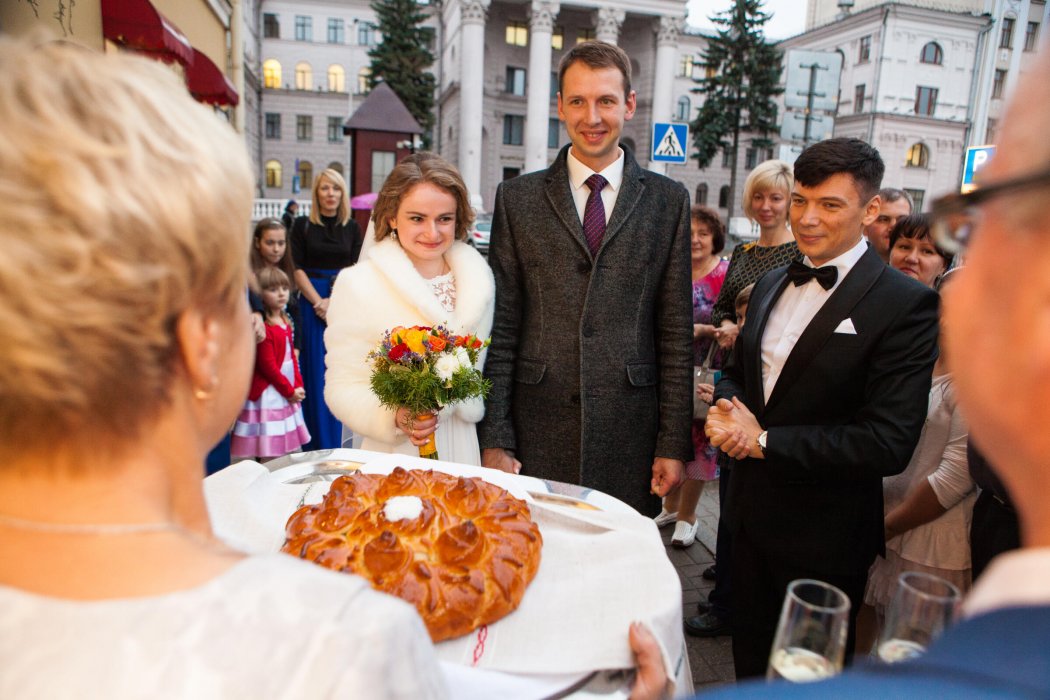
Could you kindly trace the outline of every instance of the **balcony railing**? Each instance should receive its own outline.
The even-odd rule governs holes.
[[[255,199],[254,202],[252,216],[252,222],[257,221],[267,217],[280,218],[283,214],[287,199]],[[312,203],[309,198],[302,200],[297,199],[299,206],[297,215],[309,215]]]

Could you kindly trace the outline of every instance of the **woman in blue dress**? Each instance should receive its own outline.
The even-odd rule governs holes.
[[[348,193],[343,177],[334,169],[326,169],[315,180],[312,192],[312,208],[310,214],[296,219],[290,237],[292,256],[295,267],[295,282],[300,291],[302,352],[299,360],[307,399],[303,400],[304,418],[313,439],[304,446],[304,450],[329,449],[341,446],[341,424],[332,414],[324,400],[325,354],[324,335],[328,305],[333,283],[340,270],[356,263],[360,253],[363,237],[359,227],[352,219]]]

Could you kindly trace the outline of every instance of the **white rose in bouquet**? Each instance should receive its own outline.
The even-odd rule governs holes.
[[[463,367],[458,352],[451,354],[447,353],[438,358],[434,366],[435,373],[444,381],[450,380],[456,372]]]

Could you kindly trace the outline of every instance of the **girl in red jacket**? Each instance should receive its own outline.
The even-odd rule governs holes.
[[[301,402],[306,395],[293,347],[293,335],[292,324],[285,311],[291,285],[288,277],[279,267],[267,266],[256,272],[265,311],[265,337],[257,346],[254,374],[248,398],[234,426],[230,456],[238,458],[256,458],[263,462],[298,450],[311,439],[302,417]]]

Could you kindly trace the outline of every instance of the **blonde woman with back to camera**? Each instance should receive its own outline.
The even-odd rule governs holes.
[[[0,346],[0,673],[0,697],[211,698],[250,697],[442,697],[444,683],[425,629],[408,604],[373,591],[366,582],[279,554],[250,556],[227,547],[212,535],[202,489],[204,455],[228,429],[246,397],[253,364],[246,285],[253,177],[242,139],[209,109],[192,101],[180,79],[166,67],[137,56],[100,54],[72,44],[0,39],[0,163],[0,239],[7,261],[0,269],[0,321],[7,338]]]
[[[418,455],[418,448],[434,432],[438,454],[445,460],[477,465],[481,462],[475,426],[485,412],[481,398],[445,407],[439,414],[420,419],[403,406],[395,411],[383,407],[370,388],[370,366],[365,357],[386,331],[398,326],[446,326],[453,332],[487,338],[492,328],[495,289],[492,272],[483,257],[465,242],[474,215],[465,183],[452,165],[435,154],[424,152],[411,155],[398,164],[384,183],[372,213],[376,241],[365,260],[339,275],[329,311],[325,341],[328,348],[325,397],[334,414],[356,434],[363,435],[362,449]],[[484,363],[484,350],[478,360],[479,370]]]

